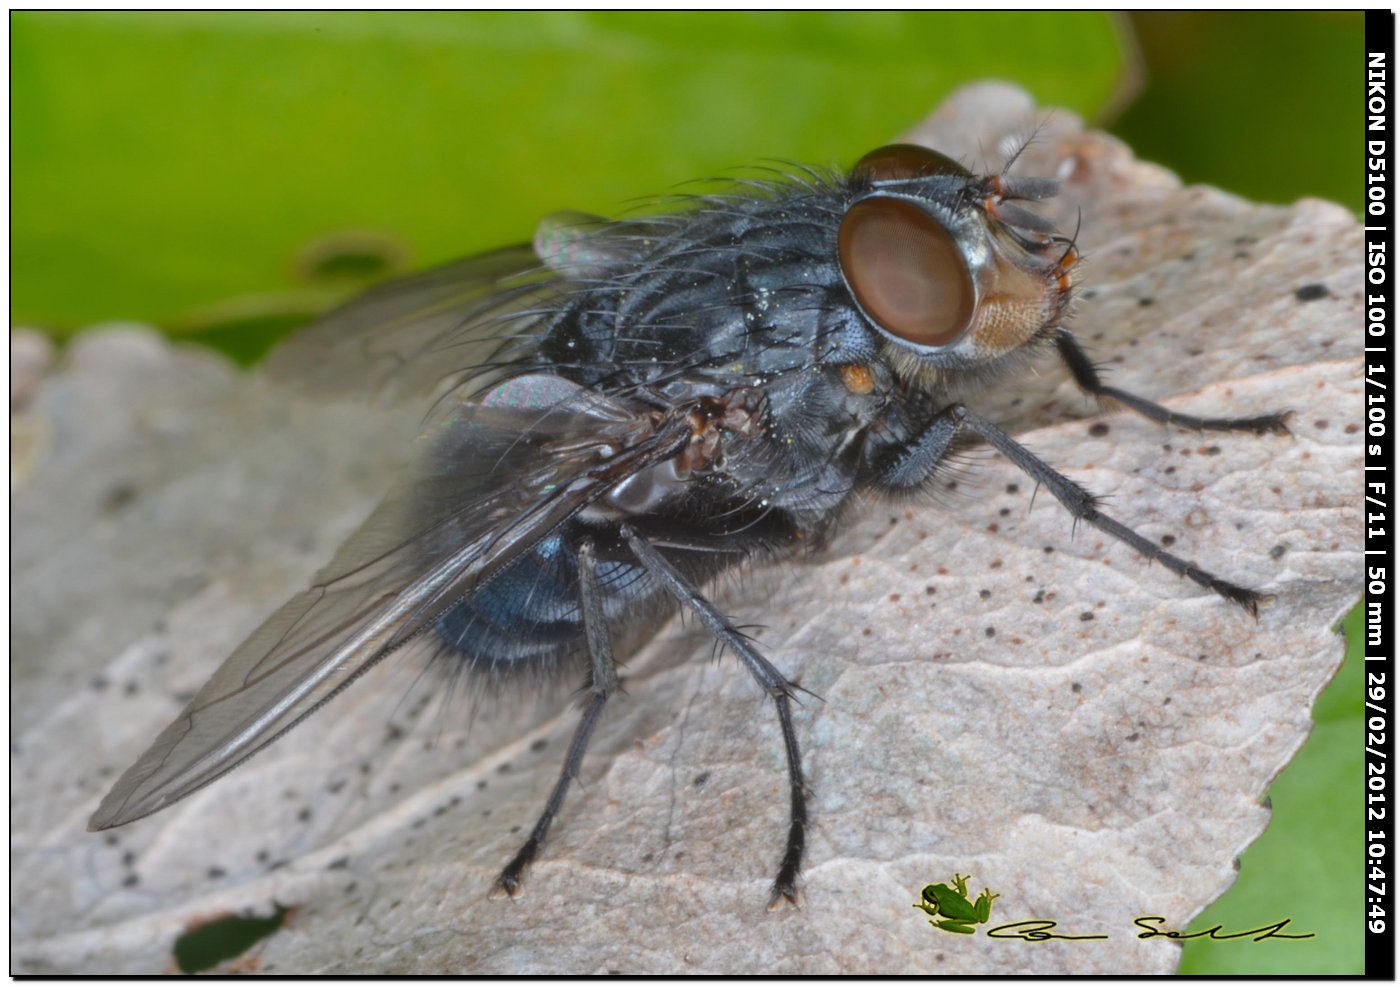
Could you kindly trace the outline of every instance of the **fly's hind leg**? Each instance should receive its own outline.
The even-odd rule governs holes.
[[[734,652],[775,704],[786,751],[791,802],[789,831],[784,853],[770,893],[769,910],[785,903],[800,907],[801,897],[797,884],[805,843],[806,813],[805,790],[800,751],[791,714],[791,698],[794,687],[712,603],[705,599],[701,592],[647,541],[625,525],[620,531],[631,551],[645,569],[683,606],[693,612],[722,643]]]
[[[1172,411],[1160,405],[1126,391],[1104,384],[1097,369],[1069,330],[1061,327],[1055,337],[1058,354],[1070,371],[1078,386],[1089,395],[1101,401],[1119,404],[1152,421],[1192,430],[1219,431],[1240,431],[1258,434],[1289,434],[1287,422],[1291,412],[1236,418],[1204,418]]]
[[[491,892],[492,897],[519,896],[525,872],[534,860],[546,837],[552,823],[562,806],[570,783],[577,775],[589,741],[607,700],[619,687],[615,661],[608,632],[597,577],[593,543],[585,539],[578,552],[581,612],[591,664],[587,691],[589,696],[582,717],[571,741],[561,773],[540,817],[526,842],[498,877]]]

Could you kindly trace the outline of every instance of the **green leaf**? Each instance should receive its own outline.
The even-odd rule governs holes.
[[[369,232],[407,265],[417,266],[529,238],[539,216],[564,207],[614,213],[637,196],[667,192],[680,182],[769,158],[845,164],[914,123],[959,83],[991,76],[1021,82],[1045,102],[1091,113],[1106,102],[1118,79],[1121,61],[1111,23],[1104,15],[969,13],[224,13],[31,13],[12,14],[12,319],[63,331],[111,318],[135,318],[180,331],[278,316],[326,303],[325,287],[311,280],[303,256],[334,233]]]
[[[1327,198],[1359,211],[1362,207],[1360,140],[1365,125],[1362,92],[1363,15],[1359,11],[1195,12],[1136,12],[1131,19],[1148,66],[1148,86],[1112,128],[1143,158],[1169,163],[1188,182],[1207,182],[1261,201],[1288,202],[1305,195]]]

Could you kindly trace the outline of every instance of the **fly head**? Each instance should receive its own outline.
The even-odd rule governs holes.
[[[938,152],[918,146],[897,144],[880,148],[862,157],[848,176],[850,200],[839,227],[838,262],[852,301],[881,340],[881,355],[897,375],[925,389],[963,377],[986,378],[1004,368],[1010,358],[1049,336],[1068,313],[1078,255],[1071,238],[1058,232],[1050,221],[1015,202],[1053,197],[1058,187],[1054,181],[996,175],[980,177]]]

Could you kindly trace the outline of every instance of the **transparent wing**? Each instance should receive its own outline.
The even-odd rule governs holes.
[[[262,367],[270,376],[317,396],[366,401],[397,402],[427,395],[444,382],[478,371],[484,364],[511,359],[512,351],[530,340],[541,313],[552,308],[564,281],[540,262],[532,247],[523,245],[476,256],[378,286],[315,321],[272,350]]]
[[[506,380],[476,399],[441,408],[419,438],[415,465],[316,580],[316,584],[284,605],[235,651],[145,754],[120,778],[89,822],[93,830],[119,825],[155,812],[222,775],[301,721],[383,657],[432,625],[467,595],[522,556],[568,518],[630,476],[675,454],[690,438],[689,424],[622,404],[554,376],[539,374]]]
[[[639,260],[667,227],[659,221],[615,223],[581,213],[559,213],[542,220],[534,242],[464,259],[420,274],[385,283],[321,317],[274,349],[263,364],[268,375],[320,396],[392,403],[447,389],[444,384],[480,376],[489,365],[509,363],[534,342],[540,322],[562,307],[561,294],[582,283],[594,283]]]

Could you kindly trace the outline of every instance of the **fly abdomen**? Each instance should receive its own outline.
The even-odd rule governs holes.
[[[583,660],[585,652],[577,585],[578,558],[576,545],[560,533],[548,538],[441,618],[433,629],[452,655],[462,658],[471,670],[510,675],[522,670],[549,674]],[[605,561],[598,564],[598,575],[611,616],[653,594],[638,567],[621,562]]]

